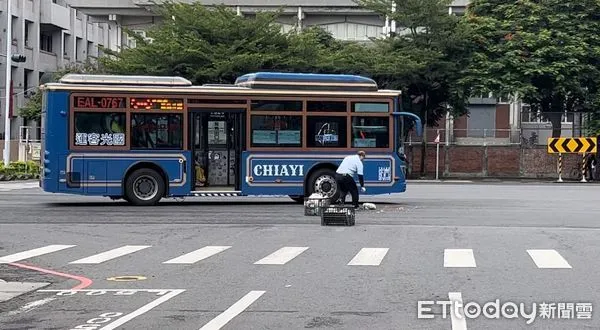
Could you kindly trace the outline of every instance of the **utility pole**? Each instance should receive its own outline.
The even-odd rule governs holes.
[[[12,49],[12,7],[11,0],[7,0],[7,7],[6,50],[6,63],[5,68],[6,72],[5,91],[5,122],[4,145],[4,166],[8,167],[10,159],[10,117],[9,119],[10,111],[11,91],[10,87],[11,83],[12,59],[11,53]]]
[[[12,62],[26,62],[26,56],[19,54],[12,55],[12,11],[11,0],[7,0],[8,7],[7,10],[7,25],[6,32],[7,30],[6,41],[6,63],[5,68],[6,72],[5,91],[5,127],[4,150],[3,156],[4,160],[4,165],[5,167],[9,165],[10,157],[10,133],[11,129],[10,124],[10,109],[12,102],[12,98],[13,96],[11,87],[12,73]]]

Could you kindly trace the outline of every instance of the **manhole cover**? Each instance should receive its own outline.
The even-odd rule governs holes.
[[[135,281],[144,280],[147,278],[143,276],[117,276],[115,277],[111,277],[106,279],[106,280],[111,281]]]

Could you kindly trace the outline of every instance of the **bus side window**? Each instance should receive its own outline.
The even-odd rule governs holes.
[[[183,149],[182,127],[183,115],[179,114],[157,114],[133,113],[131,121],[131,130],[132,134],[131,138],[132,148],[137,149]]]
[[[347,147],[347,140],[346,123],[349,117],[343,116],[308,116],[307,121],[307,145],[309,148],[322,147],[343,148]]]

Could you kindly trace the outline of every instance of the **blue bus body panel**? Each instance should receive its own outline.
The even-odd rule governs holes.
[[[49,192],[59,192],[60,159],[68,154],[67,146],[68,144],[68,112],[69,106],[68,102],[69,96],[69,92],[59,91],[48,91],[46,97],[45,104],[46,108],[42,114],[42,128],[44,131],[43,141],[44,147],[41,156],[42,165],[44,168],[40,179],[42,190]]]
[[[336,168],[348,153],[327,155],[315,153],[300,154],[296,153],[259,153],[243,152],[242,171],[242,193],[249,195],[304,195],[304,180],[309,178],[315,166],[324,163],[332,164]],[[403,167],[406,165],[397,156],[383,153],[369,153],[364,161],[364,179],[367,195],[397,193],[406,191],[406,185]],[[355,179],[358,184],[358,178]]]
[[[95,152],[75,153],[61,155],[58,161],[60,172],[66,175],[60,175],[61,181],[56,192],[87,195],[112,196],[123,196],[122,182],[127,172],[138,163],[142,162],[155,164],[164,171],[167,177],[169,196],[183,196],[188,195],[191,189],[190,164],[186,159],[190,159],[191,153],[187,152],[135,152]],[[44,191],[52,191],[45,188]]]
[[[175,195],[180,196],[189,194],[191,185],[190,174],[190,165],[187,161],[190,157],[190,152],[173,151],[169,152],[145,151],[141,152],[133,151],[126,152],[96,152],[72,153],[65,158],[63,163],[66,167],[66,172],[79,172],[80,180],[69,185],[65,184],[63,188],[68,190],[79,189],[79,193],[83,193],[87,195],[98,195],[119,196],[123,194],[122,181],[128,171],[139,162],[155,164],[165,172],[169,186],[169,195]]]

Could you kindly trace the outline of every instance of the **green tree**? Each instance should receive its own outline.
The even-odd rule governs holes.
[[[376,46],[379,52],[378,62],[385,63],[385,73],[377,69],[375,76],[388,88],[400,89],[404,91],[404,108],[419,115],[422,120],[423,128],[434,126],[450,111],[453,115],[458,116],[467,113],[468,89],[458,84],[464,67],[468,66],[470,57],[469,48],[464,36],[465,30],[458,17],[448,14],[448,6],[452,4],[450,0],[358,0],[359,4],[395,21],[400,31],[389,38],[382,38],[376,41]],[[425,175],[426,144],[422,143],[420,173]],[[423,140],[427,140],[425,128]]]
[[[505,95],[516,93],[524,102],[530,104],[533,111],[540,110],[553,126],[553,138],[561,135],[561,115],[566,111],[597,111],[600,101],[599,93],[600,77],[600,39],[597,32],[600,28],[600,21],[597,16],[600,11],[600,3],[594,0],[570,1],[548,0],[542,2],[527,0],[515,2],[507,2],[492,0],[474,0],[467,10],[466,21],[471,31],[470,38],[472,42],[474,54],[474,62],[469,68],[462,83],[468,85],[481,92],[493,92]]]
[[[79,64],[69,64],[65,66],[57,72],[51,73],[44,77],[44,81],[40,81],[40,85],[51,82],[56,82],[65,75],[69,73],[89,74],[94,73],[101,73],[102,71],[97,63],[86,61],[85,63]],[[28,100],[23,107],[19,108],[19,115],[27,120],[35,120],[39,121],[41,113],[42,101],[42,94],[38,89]]]

